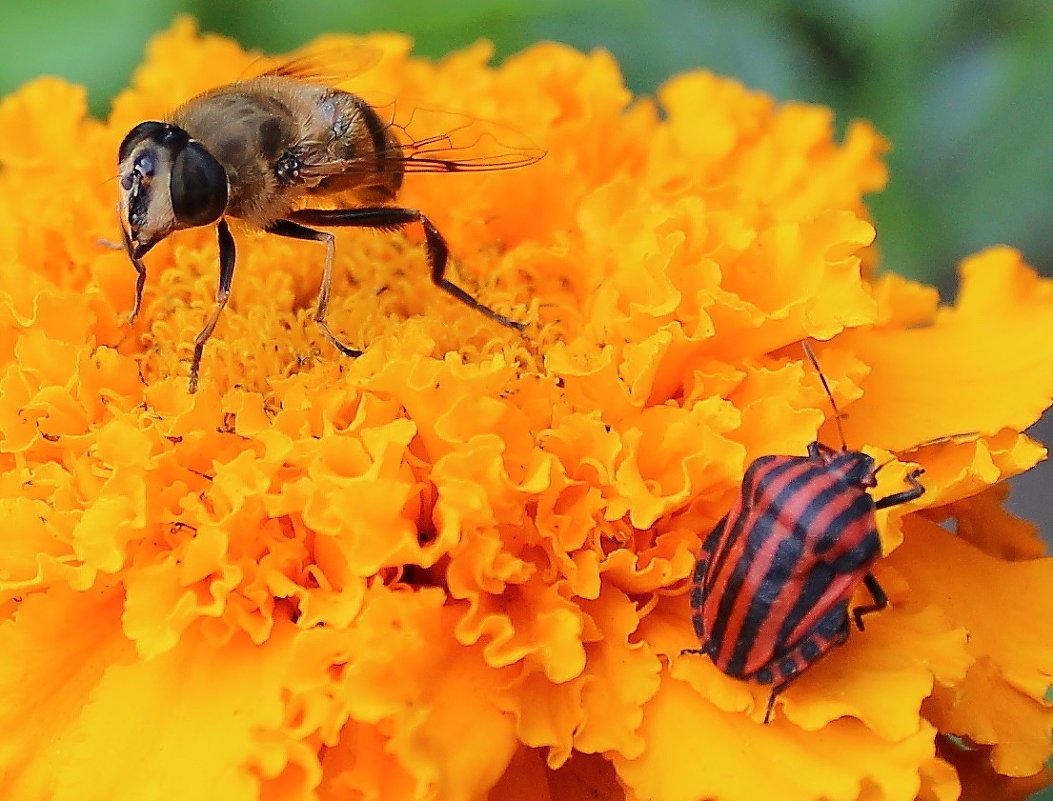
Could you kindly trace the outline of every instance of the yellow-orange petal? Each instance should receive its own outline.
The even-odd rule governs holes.
[[[639,623],[638,611],[628,597],[618,591],[607,591],[594,601],[582,604],[587,617],[585,639],[586,666],[582,674],[559,686],[546,688],[538,671],[524,671],[508,689],[501,705],[515,716],[517,736],[524,743],[535,747],[548,746],[547,763],[551,769],[561,768],[571,756],[571,746],[578,752],[611,754],[617,752],[631,757],[639,753],[643,745],[636,732],[643,719],[642,705],[657,691],[660,665],[656,657],[643,643],[630,641]]]
[[[961,266],[962,287],[956,305],[939,313],[932,326],[905,330],[882,328],[847,332],[836,341],[872,368],[861,384],[865,395],[846,409],[845,430],[850,442],[874,442],[891,449],[907,448],[931,438],[974,431],[993,434],[1007,427],[1020,431],[1036,421],[1053,396],[1053,281],[1039,278],[1011,248],[995,248],[968,259]],[[985,398],[982,404],[972,402],[977,397]]]
[[[915,516],[904,521],[907,536],[890,561],[905,577],[915,595],[939,607],[944,615],[968,631],[967,649],[975,661],[960,684],[937,693],[931,715],[942,731],[965,735],[976,742],[992,745],[992,760],[997,772],[1013,776],[1027,776],[1039,771],[1053,749],[1048,735],[1053,727],[1053,708],[1044,698],[1053,678],[1053,620],[1034,611],[1053,605],[1053,558],[1006,562],[986,554],[933,523]]]
[[[484,795],[500,779],[516,749],[512,718],[495,707],[494,700],[497,689],[509,678],[505,672],[493,670],[478,648],[467,648],[456,643],[451,637],[453,616],[451,609],[443,618],[443,639],[427,649],[418,668],[420,692],[418,702],[427,714],[408,716],[404,726],[396,730],[389,747],[428,790],[428,796],[459,801],[471,801]],[[444,680],[434,680],[441,674]]]
[[[0,709],[0,782],[9,801],[36,801],[58,797],[59,787],[77,749],[91,750],[107,740],[85,742],[81,728],[82,709],[93,699],[98,684],[114,666],[128,663],[134,655],[130,644],[120,632],[119,624],[123,597],[117,588],[100,588],[88,594],[55,585],[46,595],[31,595],[20,602],[15,618],[0,623],[0,693],[5,700]],[[95,752],[94,758],[109,763],[108,759]]]
[[[637,797],[666,801],[686,801],[711,797],[739,801],[770,797],[774,787],[783,798],[855,801],[866,786],[875,797],[912,800],[920,789],[922,769],[927,769],[934,752],[933,729],[924,723],[908,737],[892,741],[881,739],[856,720],[841,719],[816,732],[807,732],[778,720],[765,726],[758,721],[746,723],[737,713],[721,711],[700,696],[689,684],[664,675],[659,691],[646,706],[644,722],[640,732],[647,744],[642,756],[631,760],[615,755],[613,761],[619,776]]]
[[[267,735],[280,729],[283,717],[282,682],[290,655],[291,627],[286,626],[261,647],[240,636],[220,648],[200,637],[183,638],[178,648],[156,659],[111,667],[106,671],[72,730],[72,738],[83,745],[68,750],[55,799],[82,799],[85,787],[116,801],[154,797],[161,786],[174,797],[198,797],[214,794],[235,800],[259,798],[262,785],[284,774],[290,792],[304,793],[318,783],[319,772],[316,755],[289,738]],[[104,756],[96,749],[105,742]]]
[[[903,740],[916,731],[920,723],[922,702],[932,693],[934,683],[949,686],[961,681],[974,660],[967,650],[967,632],[934,607],[918,609],[902,602],[902,593],[896,592],[888,574],[880,570],[875,574],[892,600],[892,608],[884,613],[867,617],[865,632],[852,630],[845,645],[834,649],[806,672],[777,701],[776,708],[784,708],[788,719],[808,730],[816,730],[842,716],[852,716],[860,719],[876,734],[887,740]]]
[[[560,683],[578,676],[585,666],[585,650],[581,639],[582,613],[578,606],[563,597],[559,584],[546,584],[536,573],[528,579],[505,584],[498,592],[472,591],[455,583],[451,574],[451,594],[455,597],[467,597],[471,604],[459,621],[456,630],[458,640],[467,645],[483,642],[487,661],[495,667],[502,667],[522,660],[543,670],[550,681]],[[482,549],[477,540],[473,546]]]
[[[978,494],[949,505],[938,511],[954,519],[956,535],[992,556],[1009,561],[1040,558],[1046,554],[1047,546],[1035,524],[1015,516],[1004,507],[1010,492],[1009,484],[1000,483]]]
[[[1030,777],[1022,778],[1005,776],[995,771],[991,763],[989,749],[966,743],[959,743],[947,738],[939,738],[938,743],[938,752],[952,766],[960,779],[962,791],[959,801],[1027,801],[1036,797],[1036,792],[1049,787],[1053,778],[1048,767]]]
[[[84,127],[99,129],[99,122],[87,118],[87,94],[85,89],[58,78],[43,77],[29,83],[16,94],[4,99],[0,106],[0,161],[8,167],[29,170],[47,164],[50,159],[62,158],[69,168],[79,167],[90,153],[85,153],[82,139]]]

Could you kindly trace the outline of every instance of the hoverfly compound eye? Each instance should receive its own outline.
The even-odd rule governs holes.
[[[216,159],[198,142],[190,140],[176,157],[172,167],[171,182],[171,193],[172,205],[177,221],[181,227],[203,226],[218,220],[226,208],[228,199],[228,184],[226,172]]]
[[[152,177],[156,168],[156,159],[153,153],[148,150],[142,153],[135,159],[134,168],[145,177]]]
[[[123,163],[138,145],[150,139],[157,140],[161,139],[166,129],[172,127],[163,123],[155,121],[147,121],[138,124],[125,136],[120,145],[118,162]]]

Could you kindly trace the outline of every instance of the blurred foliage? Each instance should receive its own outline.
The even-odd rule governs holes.
[[[40,0],[33,4],[9,5],[0,34],[0,91],[7,92],[36,74],[59,74],[89,86],[93,112],[104,115],[109,97],[126,84],[149,36],[182,10],[194,14],[206,29],[237,37],[245,46],[276,52],[290,50],[318,32],[393,29],[412,34],[422,55],[438,56],[483,37],[493,40],[500,58],[541,39],[555,39],[586,49],[605,47],[617,56],[634,91],[650,93],[675,72],[701,66],[736,77],[783,100],[798,99],[832,105],[842,126],[851,117],[869,117],[896,146],[890,155],[890,188],[872,200],[887,268],[952,289],[955,263],[967,253],[1000,242],[1016,245],[1040,270],[1053,273],[1053,158],[1053,1],[1040,0],[649,0],[449,0],[443,4],[418,0],[313,0]]]
[[[652,93],[669,75],[700,66],[737,78],[782,100],[799,99],[833,106],[841,126],[854,117],[870,118],[896,146],[889,156],[890,187],[872,200],[887,268],[937,284],[947,293],[953,291],[955,263],[968,253],[1001,241],[1017,246],[1042,271],[1053,274],[1053,54],[1053,2],[1042,0],[653,0],[452,0],[442,3],[419,0],[147,0],[40,0],[32,4],[8,4],[0,31],[0,90],[4,95],[35,75],[56,74],[88,86],[93,113],[105,115],[110,98],[127,83],[148,38],[180,12],[193,13],[205,29],[236,37],[245,47],[284,52],[323,31],[399,30],[415,37],[419,54],[437,57],[484,37],[494,41],[499,58],[546,38],[584,48],[607,47],[621,62],[628,85],[638,93]],[[1034,798],[1053,801],[1053,789]]]

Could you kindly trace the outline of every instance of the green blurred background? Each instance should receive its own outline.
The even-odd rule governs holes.
[[[0,94],[39,74],[57,74],[88,86],[93,113],[105,116],[110,98],[128,83],[148,38],[182,11],[195,15],[204,29],[236,37],[245,46],[275,52],[288,51],[319,32],[397,30],[412,34],[422,55],[439,56],[484,37],[494,41],[499,58],[542,39],[556,39],[586,49],[605,47],[619,59],[632,90],[651,94],[669,75],[700,66],[738,78],[783,100],[800,99],[834,107],[841,127],[852,117],[870,118],[895,146],[888,158],[892,177],[887,190],[871,199],[887,268],[938,285],[946,298],[954,295],[956,263],[966,255],[991,244],[1011,243],[1047,275],[1053,268],[1053,0],[647,0],[448,0],[444,3],[421,0],[241,0],[40,0],[31,4],[7,3],[0,20]],[[1053,472],[1047,467],[1017,479],[1011,506],[1053,533],[1048,490]],[[1053,433],[1051,418],[1032,433],[1048,443]],[[1035,797],[1053,801],[1053,789]]]

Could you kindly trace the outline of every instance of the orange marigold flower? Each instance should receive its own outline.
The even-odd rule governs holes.
[[[54,79],[37,80],[0,103],[0,514],[7,521],[0,559],[0,793],[6,799],[572,799],[930,799],[946,801],[1040,772],[1050,752],[1053,569],[1032,529],[1003,511],[1003,481],[1043,459],[1045,449],[1022,434],[1053,398],[1053,288],[1004,247],[968,259],[957,304],[942,308],[933,289],[872,273],[874,232],[861,197],[884,184],[883,140],[867,123],[853,123],[838,143],[828,109],[773,100],[703,71],[673,78],[653,101],[631,99],[610,56],[541,44],[493,69],[484,44],[433,63],[412,57],[403,37],[327,38],[327,48],[363,42],[385,54],[359,81],[422,104],[499,120],[543,145],[548,157],[527,169],[446,177],[408,176],[402,201],[431,215],[451,244],[456,273],[486,303],[534,322],[523,338],[466,309],[431,287],[419,238],[359,231],[338,232],[337,279],[329,322],[350,341],[369,345],[358,360],[341,359],[310,322],[322,264],[317,244],[242,235],[232,300],[205,354],[199,393],[185,390],[190,345],[214,301],[217,250],[210,229],[183,230],[154,249],[141,318],[127,328],[134,276],[126,256],[97,244],[116,235],[114,153],[125,132],[215,83],[219,64],[232,78],[251,70],[252,55],[181,20],[151,44],[148,59],[105,123],[86,117],[84,90]],[[696,645],[687,592],[700,542],[729,507],[750,461],[764,454],[802,454],[813,439],[839,445],[826,398],[798,343],[815,339],[851,445],[883,458],[937,436],[978,431],[971,441],[924,446],[908,456],[925,469],[923,498],[877,515],[886,557],[874,568],[892,604],[780,695],[771,724],[762,724],[767,690],[722,675],[707,658],[680,655]],[[912,464],[893,460],[881,473],[879,495],[899,490]]]

